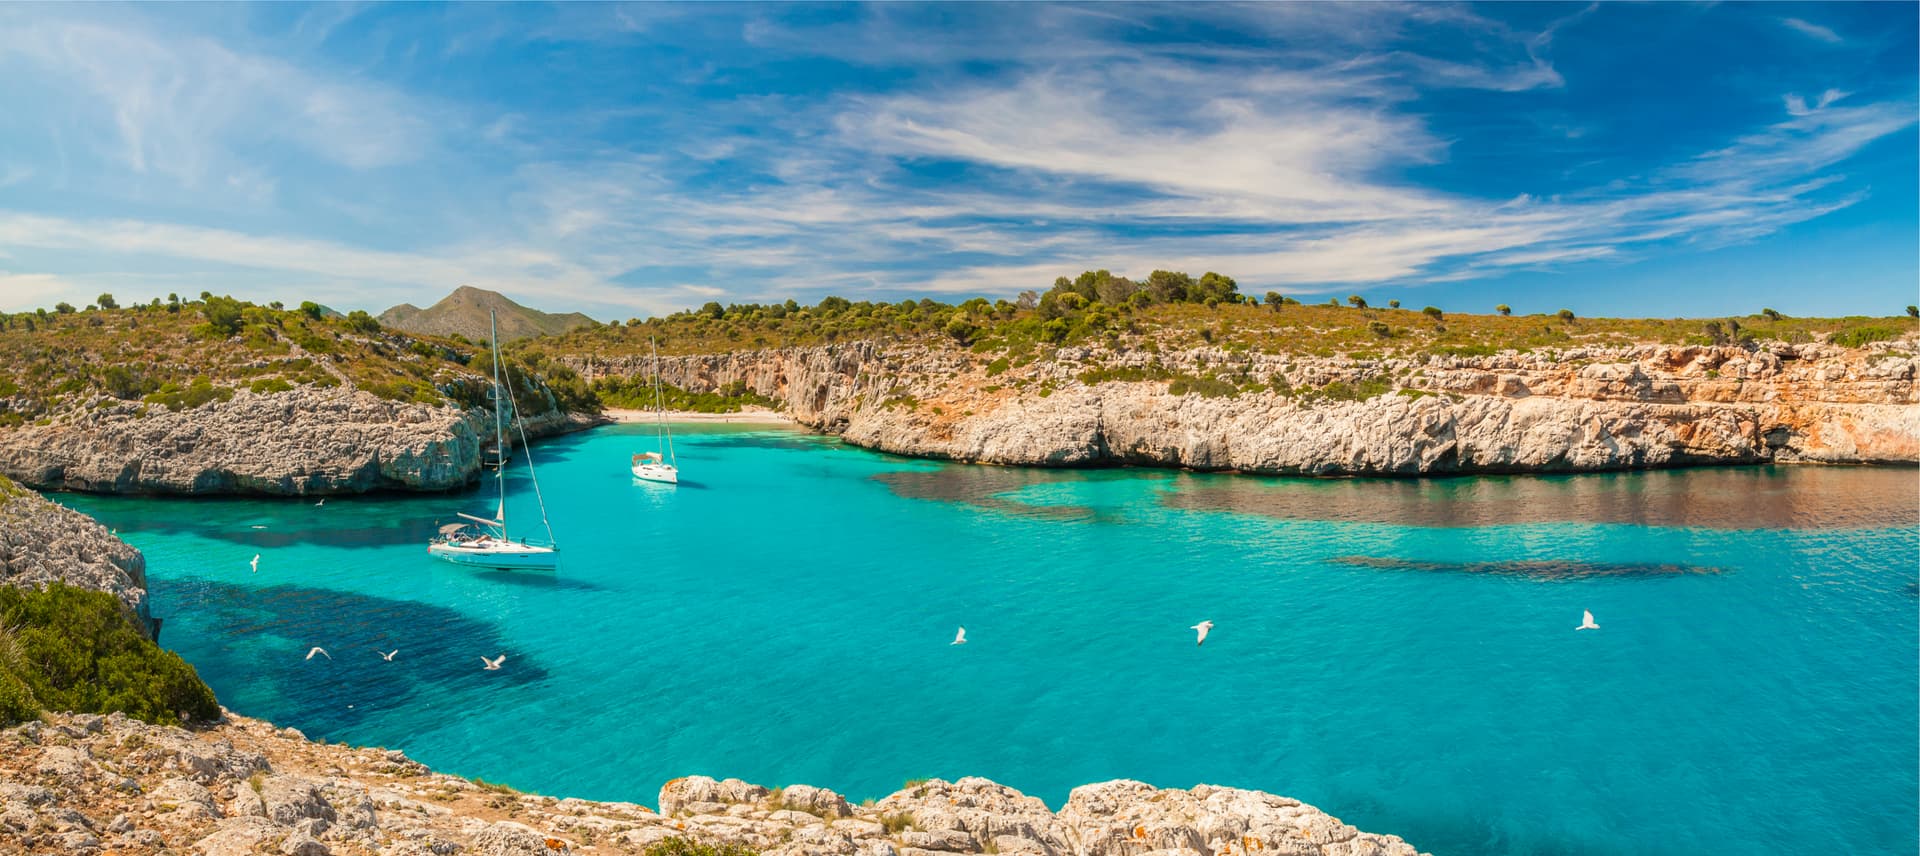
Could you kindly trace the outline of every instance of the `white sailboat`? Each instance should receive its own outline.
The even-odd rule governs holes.
[[[671,484],[678,484],[678,472],[672,448],[671,432],[665,420],[663,397],[661,390],[657,344],[650,340],[653,350],[653,384],[656,396],[657,451],[634,454],[630,465],[633,475],[642,480]]]
[[[494,520],[458,512],[468,522],[442,525],[438,536],[429,543],[428,554],[451,563],[471,566],[507,569],[551,570],[557,567],[558,553],[534,472],[530,449],[508,384],[501,383],[503,367],[498,344],[497,323],[490,311],[494,376],[494,408],[499,466],[493,470],[499,489],[499,499]],[[507,453],[504,412],[513,407],[517,427],[547,536],[545,544],[513,539],[508,527],[505,477]]]

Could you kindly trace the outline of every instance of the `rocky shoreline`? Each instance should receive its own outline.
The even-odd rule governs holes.
[[[151,623],[146,594],[145,556],[88,516],[56,504],[0,475],[0,585],[39,588],[57,580],[71,586],[111,593],[146,627]]]
[[[1473,357],[1434,355],[1369,359],[1277,355],[1213,347],[1174,352],[1073,347],[1011,361],[945,344],[867,342],[662,358],[662,379],[689,392],[713,392],[737,384],[776,401],[801,424],[883,452],[960,461],[1033,466],[1152,466],[1283,475],[1391,476],[1598,471],[1705,465],[1803,462],[1912,465],[1920,462],[1920,357],[1911,338],[1854,349],[1825,344],[1597,347]],[[644,373],[648,363],[593,358],[600,372]],[[1206,390],[1183,389],[1166,378],[1206,379]]]
[[[566,854],[639,854],[668,838],[743,846],[766,856],[932,856],[999,853],[1044,856],[1138,856],[1142,854],[1333,856],[1414,856],[1416,849],[1395,836],[1365,833],[1299,801],[1255,791],[1201,785],[1190,790],[1162,789],[1122,780],[1078,787],[1057,814],[1033,797],[981,778],[916,783],[880,800],[854,805],[832,791],[800,785],[777,789],[698,776],[674,780],[660,789],[658,811],[639,804],[536,796],[431,771],[397,751],[316,744],[294,730],[235,715],[197,730],[148,725],[122,716],[56,714],[0,733],[0,848],[23,853],[120,854],[198,853],[202,856],[372,854],[391,856],[562,856]]]
[[[299,387],[285,392],[257,394],[241,389],[229,401],[215,401],[191,410],[172,412],[125,403],[105,403],[63,420],[0,432],[0,473],[37,489],[132,494],[309,496],[389,491],[444,491],[462,488],[478,479],[482,446],[492,442],[491,412],[390,401],[352,388]],[[586,415],[549,412],[527,419],[528,436],[536,438],[592,427],[605,421]]]

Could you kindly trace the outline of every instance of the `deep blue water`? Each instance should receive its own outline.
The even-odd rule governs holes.
[[[1073,786],[1122,776],[1180,788],[1207,781],[1297,796],[1367,830],[1395,833],[1434,853],[1916,852],[1920,675],[1920,475],[1911,470],[1781,468],[1539,478],[1320,482],[1148,471],[1042,472],[900,460],[783,429],[683,428],[678,489],[635,482],[624,469],[649,432],[612,427],[539,445],[540,478],[566,559],[558,574],[479,572],[433,562],[423,548],[436,523],[491,505],[482,493],[306,502],[56,497],[99,518],[145,552],[164,643],[190,659],[228,707],[330,740],[399,747],[434,767],[554,794],[651,803],[665,779],[690,773],[832,787],[854,798],[885,796],[911,777],[983,775],[1060,804]],[[535,522],[522,466],[514,475],[516,517]],[[1188,627],[1205,618],[1218,625],[1203,648]],[[1593,610],[1602,630],[1575,633],[1582,609]],[[483,672],[478,658],[502,653],[506,669]],[[335,660],[302,660],[310,645],[327,646]],[[947,644],[964,623],[970,644]]]

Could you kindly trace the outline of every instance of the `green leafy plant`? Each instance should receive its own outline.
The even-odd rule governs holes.
[[[117,711],[152,723],[177,724],[182,713],[202,721],[216,719],[220,711],[213,695],[190,665],[145,637],[132,614],[111,594],[66,586],[58,581],[41,590],[0,587],[0,686],[0,717],[16,721],[45,710],[105,713]]]

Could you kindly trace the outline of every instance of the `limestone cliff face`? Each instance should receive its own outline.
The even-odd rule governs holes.
[[[148,615],[144,556],[91,518],[54,503],[0,476],[0,585],[39,588],[57,580],[71,586],[111,593],[142,619],[144,629]]]
[[[1920,462],[1920,361],[1911,340],[1851,349],[1821,344],[1599,347],[1546,353],[1366,360],[1294,357],[1209,348],[1172,353],[1071,348],[996,371],[989,356],[939,345],[871,343],[663,358],[662,375],[676,386],[702,392],[738,382],[779,401],[802,423],[858,445],[900,454],[992,463],[1051,466],[1135,465],[1331,476],[1575,471],[1794,461],[1911,464]],[[1229,379],[1229,388],[1175,395],[1166,377]],[[598,370],[645,372],[648,363],[594,360]],[[1097,382],[1101,376],[1161,378]]]
[[[490,412],[388,401],[352,388],[301,388],[262,396],[241,389],[232,399],[176,413],[109,400],[48,425],[25,426],[0,433],[0,473],[37,488],[111,493],[317,495],[388,490],[436,491],[461,487],[477,477],[483,444],[490,444],[493,430]],[[558,412],[529,418],[527,432],[533,437],[592,424]]]
[[[981,778],[926,781],[871,804],[856,805],[830,790],[798,784],[776,791],[734,779],[684,778],[662,787],[657,812],[646,806],[522,794],[431,771],[397,751],[314,744],[295,731],[232,715],[200,732],[148,725],[120,716],[56,714],[0,732],[0,852],[154,854],[342,856],[565,856],[572,853],[641,854],[668,838],[737,845],[768,856],[953,856],[1000,853],[1034,856],[1203,856],[1416,856],[1417,850],[1398,837],[1363,832],[1307,804],[1262,792],[1207,786],[1162,790],[1134,781],[1114,781],[1077,788],[1058,814],[1033,797]]]

